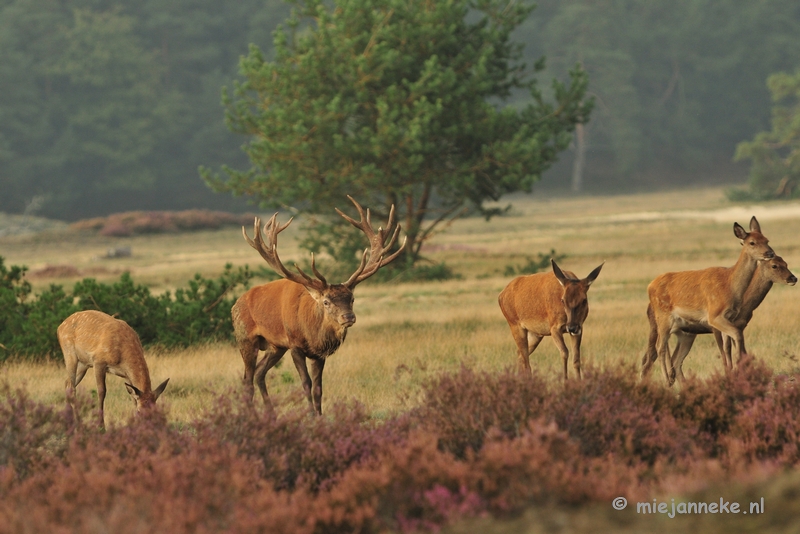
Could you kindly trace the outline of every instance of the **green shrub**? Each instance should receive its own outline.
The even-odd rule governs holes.
[[[246,287],[253,275],[246,266],[235,269],[228,263],[218,279],[207,279],[198,274],[185,287],[176,290],[174,296],[169,291],[155,297],[145,285],[134,283],[129,273],[124,273],[118,282],[108,285],[89,278],[76,283],[70,293],[59,285],[52,285],[31,299],[31,286],[24,278],[25,267],[5,268],[0,257],[0,362],[12,355],[36,359],[61,357],[56,331],[59,324],[72,313],[83,310],[98,310],[126,321],[139,335],[144,345],[159,345],[165,347],[185,347],[197,343],[232,338],[230,310],[233,303],[231,291],[239,286]]]
[[[529,256],[526,256],[527,263],[521,266],[507,265],[503,275],[508,276],[513,276],[533,274],[546,270],[550,268],[550,262],[551,258],[557,262],[559,262],[566,258],[566,254],[558,254],[554,248],[548,253],[538,253],[535,259]]]

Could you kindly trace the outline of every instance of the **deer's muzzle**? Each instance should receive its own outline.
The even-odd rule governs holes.
[[[340,325],[348,328],[354,325],[356,321],[356,317],[354,313],[345,313],[340,316],[339,321]]]
[[[568,324],[566,328],[568,333],[572,335],[580,335],[582,331],[582,329],[581,325],[577,325]]]

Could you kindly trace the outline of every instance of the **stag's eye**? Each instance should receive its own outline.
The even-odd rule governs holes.
[[[751,240],[750,245],[755,245],[755,243],[756,242],[752,241]]]
[[[329,306],[330,305],[330,301],[326,299],[323,302],[323,303],[325,306]]]

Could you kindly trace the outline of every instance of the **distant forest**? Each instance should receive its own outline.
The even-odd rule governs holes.
[[[133,209],[244,208],[245,201],[212,193],[199,176],[197,166],[246,168],[249,164],[240,147],[246,140],[226,129],[220,97],[222,86],[231,87],[238,76],[238,62],[253,42],[268,56],[272,47],[271,32],[288,17],[291,7],[281,0],[241,0],[233,3],[210,0],[0,0],[0,211],[37,214],[69,220]],[[544,55],[547,69],[539,75],[544,85],[553,75],[562,79],[577,62],[588,72],[595,108],[582,133],[585,163],[581,187],[590,193],[742,180],[747,168],[731,164],[736,144],[769,127],[771,99],[765,81],[770,73],[800,69],[800,4],[795,0],[744,2],[729,0],[542,0],[515,36],[526,45],[526,62],[530,68]],[[570,189],[575,150],[570,150],[545,177],[542,186]],[[497,105],[519,105],[523,96]]]

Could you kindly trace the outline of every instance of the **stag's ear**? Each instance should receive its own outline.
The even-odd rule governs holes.
[[[760,233],[761,233],[761,230],[760,225],[757,220],[755,216],[752,216],[751,220],[750,221],[750,231],[756,231]]]
[[[567,279],[561,269],[559,268],[554,259],[551,258],[551,263],[553,271],[557,279],[563,287],[566,283]]]
[[[741,240],[747,239],[746,238],[748,233],[745,230],[742,226],[735,222],[733,228],[735,236]],[[758,224],[757,221],[756,224]]]
[[[602,268],[605,262],[603,262],[590,273],[583,281],[587,287],[591,285],[599,275]]]
[[[323,295],[321,292],[314,288],[309,286],[304,286],[306,290],[312,297],[315,301],[320,302],[323,297]]]
[[[154,401],[158,399],[161,394],[163,393],[169,381],[169,378],[168,378],[156,388],[153,392],[154,397],[153,398]]]
[[[138,400],[141,397],[142,393],[140,390],[131,384],[127,383],[125,383],[126,388],[128,392],[134,399],[134,400]]]

